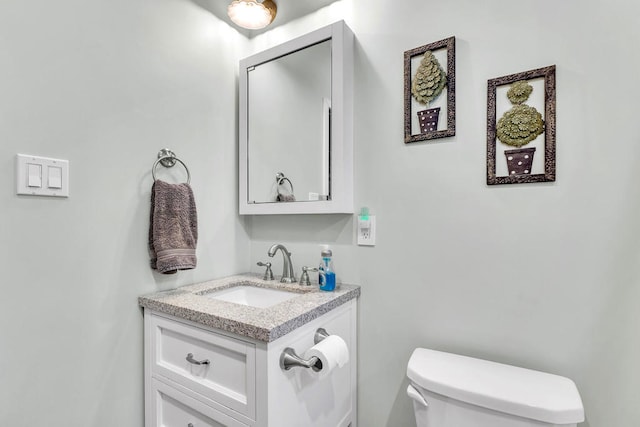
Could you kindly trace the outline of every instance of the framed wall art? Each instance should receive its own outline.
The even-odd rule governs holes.
[[[555,65],[547,67],[510,75],[494,79],[488,81],[487,112],[487,185],[504,184],[546,182],[555,181],[556,173],[556,106]]]
[[[404,92],[405,114],[405,143],[409,143],[453,136],[455,135],[455,36],[416,48],[404,52]]]

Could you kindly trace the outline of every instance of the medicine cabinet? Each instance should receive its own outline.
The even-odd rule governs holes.
[[[352,97],[353,73],[353,34],[344,22],[340,21],[241,60],[239,70],[239,210],[240,214],[294,214],[353,213],[353,101]]]

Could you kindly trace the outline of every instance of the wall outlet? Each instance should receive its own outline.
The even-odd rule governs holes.
[[[361,246],[374,246],[375,244],[376,227],[375,226],[375,216],[370,215],[366,217],[358,217],[357,236],[357,244]]]

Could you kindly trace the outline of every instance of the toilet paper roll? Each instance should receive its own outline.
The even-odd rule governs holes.
[[[349,350],[345,341],[340,337],[336,335],[331,335],[309,349],[305,354],[305,358],[318,357],[322,367],[318,372],[316,369],[309,370],[316,375],[323,377],[331,373],[336,367],[340,368],[346,365],[349,361]],[[319,368],[319,363],[315,365]]]

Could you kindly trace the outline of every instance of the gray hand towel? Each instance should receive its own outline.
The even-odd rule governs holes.
[[[170,184],[160,180],[156,180],[153,185],[151,193],[151,204],[149,238],[149,248],[151,259],[151,267],[165,274],[173,274],[180,270],[192,269],[196,267],[197,261],[195,250],[197,242],[197,214],[193,192],[188,183],[176,184]]]
[[[292,202],[296,201],[295,196],[292,194],[278,194],[276,200],[279,202]]]

